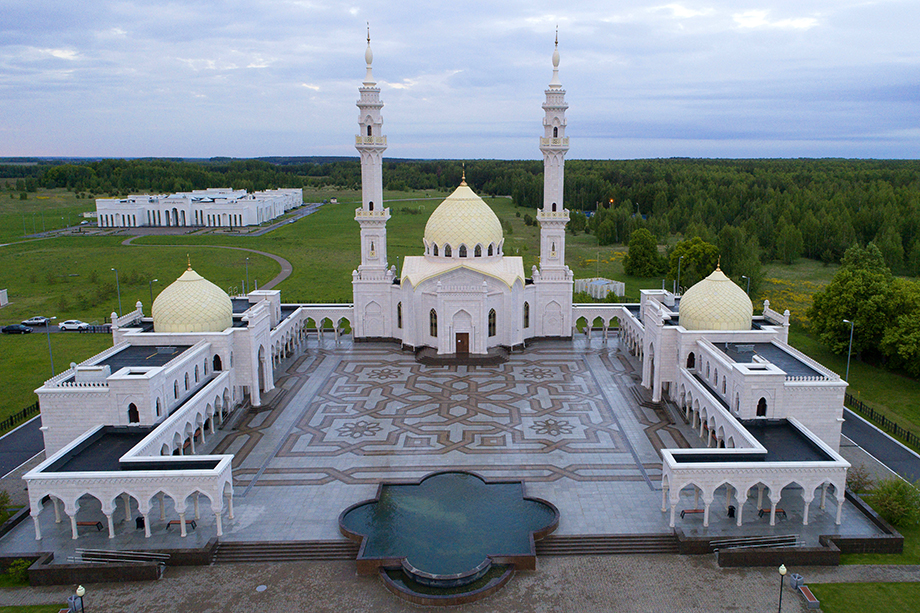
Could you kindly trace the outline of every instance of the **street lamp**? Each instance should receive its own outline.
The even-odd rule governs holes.
[[[742,275],[741,279],[747,279],[747,287],[746,292],[749,296],[750,286],[750,277],[746,276],[747,275]]]
[[[850,366],[850,362],[852,347],[854,326],[854,322],[853,322],[844,318],[843,323],[851,323],[851,329],[849,343],[847,364],[845,380],[848,382],[849,372]]]
[[[780,565],[778,571],[780,575],[781,579],[780,587],[779,600],[779,604],[778,613],[781,613],[783,588],[784,582],[784,578],[787,572],[785,565]]]
[[[85,588],[81,585],[76,588],[76,595],[79,599],[80,609],[81,613],[84,613],[83,597],[85,594]]]
[[[249,281],[249,257],[246,257],[246,284],[245,291],[248,295]]]
[[[56,316],[48,319],[45,323],[47,342],[48,342],[49,356],[51,367],[51,373],[53,378],[55,375],[55,371],[54,367],[52,350],[50,340],[50,331],[51,321],[56,320]]]
[[[116,268],[111,268],[111,270],[115,272],[116,280],[116,284],[118,297],[119,311],[119,318],[122,314],[122,310],[120,294],[120,286],[118,276],[118,272]]]
[[[149,284],[150,292],[150,296],[151,314],[152,312],[153,297],[152,290],[152,283],[157,281],[159,280],[155,278],[155,279],[150,280]]]
[[[680,256],[679,258],[679,262],[677,280],[677,291],[679,295],[680,293],[680,279],[681,271],[682,259],[686,256]]]

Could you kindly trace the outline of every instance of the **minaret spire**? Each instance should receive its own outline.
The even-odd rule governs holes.
[[[364,86],[372,87],[376,84],[372,72],[373,53],[370,44],[369,21],[367,24],[367,48],[365,52],[366,68],[366,74],[364,82]]]

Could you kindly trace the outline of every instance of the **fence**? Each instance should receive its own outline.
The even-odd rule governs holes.
[[[863,415],[889,432],[900,438],[916,448],[920,448],[920,437],[911,431],[893,421],[847,392],[844,405],[855,410]]]
[[[24,421],[39,413],[39,403],[36,401],[35,403],[11,415],[2,421],[0,421],[0,432],[10,429],[19,423]]]

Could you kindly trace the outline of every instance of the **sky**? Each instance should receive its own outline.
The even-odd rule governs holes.
[[[447,3],[415,0],[348,2],[325,0],[118,1],[0,0],[0,156],[161,157],[357,156],[353,144],[358,129],[357,90],[365,74],[364,53],[369,22],[375,76],[381,91],[388,158],[540,159],[544,92],[551,78],[555,28],[559,29],[560,79],[566,91],[570,159],[624,159],[670,157],[766,158],[786,157],[920,158],[920,3],[915,0],[699,0],[674,2],[505,0]]]

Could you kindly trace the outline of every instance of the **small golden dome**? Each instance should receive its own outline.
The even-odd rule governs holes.
[[[232,326],[232,303],[227,293],[189,268],[181,276],[158,295],[152,306],[152,314],[154,322],[154,331],[159,333],[220,332]]]
[[[742,289],[717,268],[713,273],[688,289],[682,297],[679,304],[679,324],[687,330],[751,330],[753,307],[751,300]]]
[[[498,254],[503,238],[502,227],[498,218],[489,206],[463,181],[458,188],[441,203],[432,214],[427,222],[424,236],[427,249],[430,245],[437,245],[439,255],[444,255],[444,245],[450,245],[453,257],[457,255],[460,247],[464,244],[471,258],[476,245],[480,245],[484,257],[490,244],[494,246],[494,254]]]

